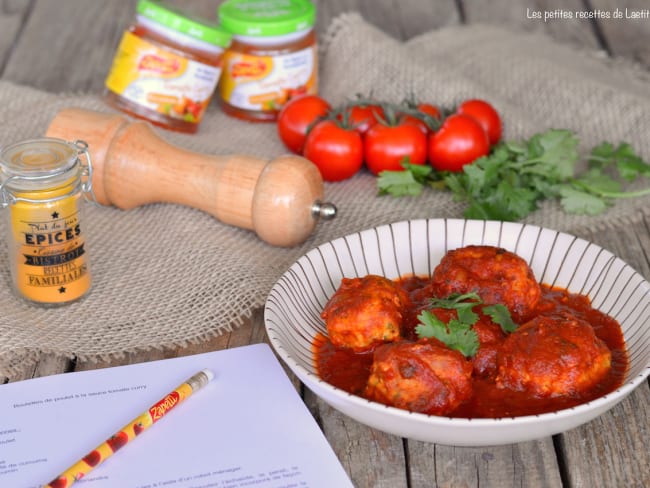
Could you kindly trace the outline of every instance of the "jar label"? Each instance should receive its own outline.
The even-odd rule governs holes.
[[[193,123],[200,121],[218,82],[221,72],[221,68],[200,63],[163,49],[145,40],[130,32],[126,31],[117,50],[112,67],[106,81],[106,87],[111,91],[134,103],[167,116]]]
[[[317,54],[315,45],[308,48],[287,54],[272,56],[255,56],[228,50],[224,56],[224,70],[219,86],[220,94],[223,100],[233,106],[247,110],[270,112],[279,110],[287,101],[293,97],[304,94],[317,94]]]
[[[39,204],[20,202],[11,205],[10,223],[13,234],[13,251],[12,261],[14,280],[17,291],[30,301],[46,304],[61,304],[81,298],[90,289],[91,278],[85,246],[85,240],[80,221],[80,195],[73,195],[54,202]]]

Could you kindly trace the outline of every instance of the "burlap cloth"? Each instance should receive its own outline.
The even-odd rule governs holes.
[[[417,198],[377,197],[374,177],[362,172],[348,181],[326,185],[326,197],[337,204],[339,213],[334,221],[321,222],[312,236],[299,247],[288,249],[270,247],[249,231],[228,226],[197,210],[169,204],[156,204],[128,211],[102,207],[88,207],[85,221],[94,283],[92,293],[80,302],[55,309],[44,309],[15,298],[10,289],[6,250],[0,254],[0,270],[5,286],[0,286],[0,375],[13,375],[33,365],[40,351],[85,359],[109,359],[128,351],[181,346],[229,331],[263,302],[276,279],[303,253],[324,241],[372,226],[410,218],[462,217],[462,205],[453,202],[448,194],[430,191]],[[551,127],[576,130],[586,149],[604,140],[630,142],[646,160],[650,160],[650,85],[646,72],[624,62],[556,43],[543,36],[510,32],[485,26],[453,27],[427,33],[402,44],[351,13],[337,18],[321,41],[321,93],[335,105],[360,92],[396,102],[412,92],[422,99],[449,107],[470,96],[488,99],[504,114],[506,138],[526,137]],[[98,94],[50,94],[4,82],[0,84],[0,145],[41,136],[58,109],[72,106],[110,111]],[[196,136],[160,132],[172,142],[193,150],[217,154],[246,153],[271,159],[285,152],[273,124],[249,124],[225,116],[214,103]],[[634,224],[641,218],[650,198],[622,201],[601,217],[567,216],[550,203],[529,217],[530,222],[579,234],[581,230]]]

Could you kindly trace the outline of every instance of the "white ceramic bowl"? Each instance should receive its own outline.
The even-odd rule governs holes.
[[[278,354],[307,387],[335,408],[358,421],[386,432],[408,438],[456,446],[482,446],[521,442],[548,436],[568,430],[591,420],[614,406],[646,379],[650,373],[650,285],[640,274],[610,252],[594,244],[568,234],[525,224],[447,219],[405,221],[374,228],[333,240],[310,251],[293,264],[272,288],[265,305],[265,325],[271,343]],[[382,405],[348,393],[321,380],[316,373],[311,345],[316,334],[327,332],[319,314],[330,296],[335,292],[342,278],[376,274],[394,278],[411,274],[429,276],[446,251],[471,244],[495,245],[515,252],[529,263],[538,281],[590,296],[594,307],[616,318],[622,326],[631,364],[622,386],[611,393],[585,404],[551,413],[501,419],[465,419],[425,415]]]

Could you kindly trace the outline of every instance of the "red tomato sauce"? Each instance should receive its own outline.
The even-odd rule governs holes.
[[[546,413],[572,407],[598,398],[616,389],[622,384],[629,365],[629,361],[621,328],[617,321],[592,307],[589,299],[585,296],[570,293],[565,290],[542,285],[542,297],[534,314],[565,311],[585,320],[591,324],[597,336],[605,342],[612,354],[611,367],[606,377],[593,387],[579,395],[541,398],[524,391],[497,388],[493,379],[473,378],[473,396],[450,413],[448,417],[465,418],[499,418]],[[318,374],[325,381],[345,391],[362,397],[370,372],[373,356],[373,352],[355,353],[345,349],[336,348],[324,335],[318,335],[312,345]],[[414,277],[398,281],[409,294],[414,304],[420,303],[428,296],[427,284],[429,279]],[[414,310],[409,310],[406,315],[413,314]]]

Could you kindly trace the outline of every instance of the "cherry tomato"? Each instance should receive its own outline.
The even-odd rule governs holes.
[[[472,162],[476,159],[489,153],[490,146],[487,134],[479,122],[469,116],[461,114],[453,114],[446,119],[439,130],[429,136],[428,147],[428,155],[431,166],[440,171],[446,170],[456,172],[461,171],[463,166]]]
[[[371,105],[353,105],[346,109],[348,120],[348,124],[354,128],[363,135],[372,126],[378,122],[377,117],[384,118],[384,113],[382,107],[379,105],[369,104]],[[338,118],[342,119],[343,115]]]
[[[342,127],[336,120],[323,120],[315,125],[308,134],[304,148],[304,156],[316,165],[325,181],[341,181],[354,175],[361,167],[363,163],[363,144],[361,134],[354,129]]]
[[[404,157],[408,156],[411,164],[425,164],[427,157],[427,137],[418,126],[401,120],[397,125],[388,125],[379,123],[371,127],[364,136],[364,156],[366,165],[370,171],[376,175],[383,170],[393,170],[398,171],[403,169],[400,163]]]
[[[400,119],[403,123],[415,126],[422,131],[425,135],[429,133],[429,129],[427,125],[424,121],[413,115],[407,114],[401,114]]]
[[[417,105],[417,110],[426,114],[432,117],[433,118],[440,120],[441,116],[441,114],[439,110],[436,106],[426,103],[421,103]]]
[[[472,99],[463,102],[457,109],[457,113],[468,115],[472,117],[478,121],[487,133],[489,138],[490,144],[494,145],[500,140],[502,131],[502,123],[499,115],[492,105],[485,101],[478,99]]]
[[[415,108],[417,111],[434,119],[439,120],[441,119],[441,115],[439,110],[436,106],[426,103],[419,103]],[[422,119],[410,114],[402,114],[401,116],[403,121],[413,124],[417,126],[426,134],[430,133],[432,130]]]
[[[299,154],[302,152],[305,141],[308,128],[318,118],[326,115],[331,109],[329,103],[322,98],[315,95],[307,95],[294,98],[284,105],[278,115],[277,126],[279,136],[287,148],[293,152]]]

